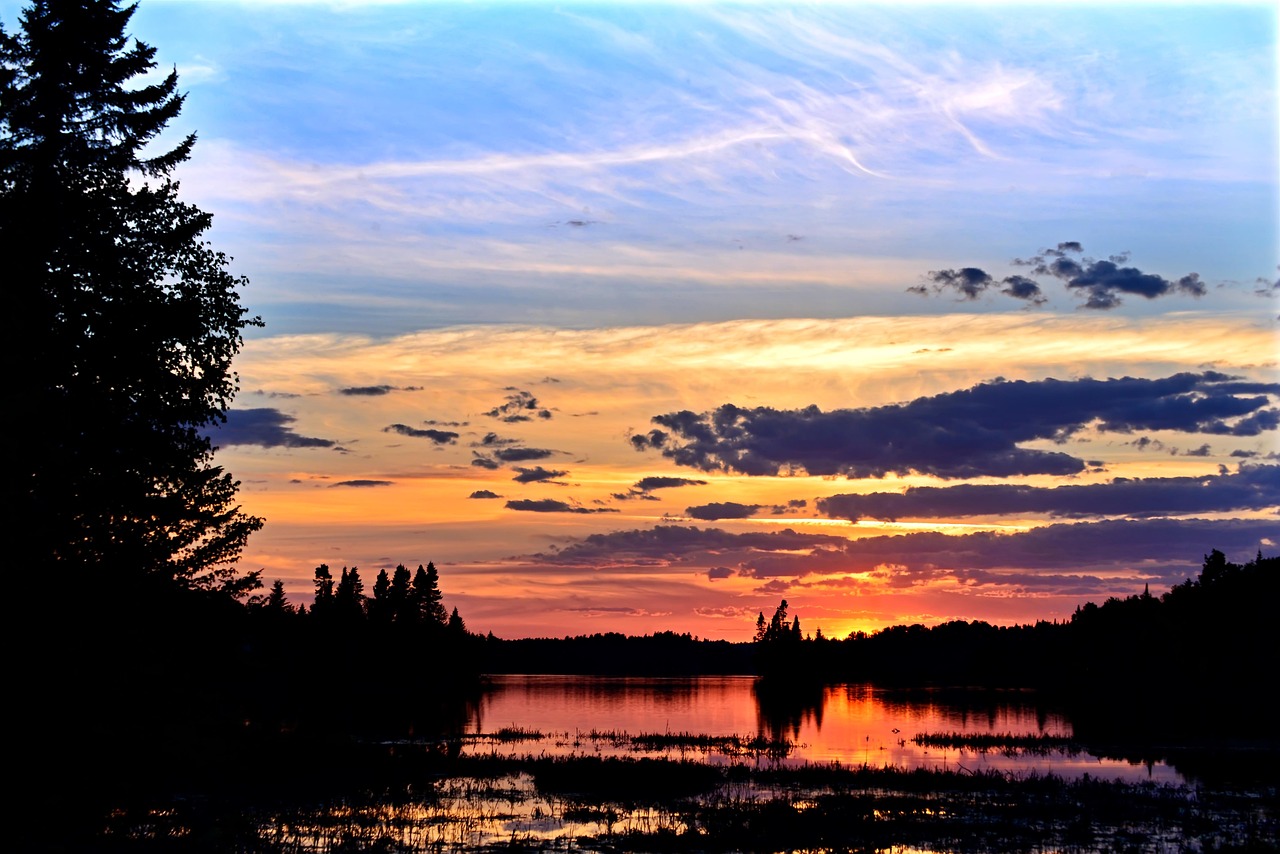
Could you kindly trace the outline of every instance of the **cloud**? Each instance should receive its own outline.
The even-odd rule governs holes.
[[[719,566],[708,568],[706,575],[709,580],[717,580],[731,577],[735,571],[729,567]]]
[[[514,463],[545,459],[559,452],[553,450],[525,447],[500,447],[516,440],[498,438],[496,434],[490,433],[479,443],[472,443],[472,447],[484,447],[497,448],[489,454],[474,452],[471,464],[493,470],[499,468],[502,463]]]
[[[407,425],[396,423],[383,428],[383,432],[393,432],[402,435],[417,438],[426,438],[437,444],[454,444],[460,434],[455,432],[432,429],[420,429],[411,427]]]
[[[379,396],[387,394],[394,388],[388,385],[379,385],[377,386],[349,387],[337,390],[339,394],[350,396]]]
[[[1106,484],[1070,485],[1047,488],[1022,485],[961,485],[949,487],[912,487],[901,493],[842,494],[818,499],[816,508],[825,515],[854,521],[864,518],[886,520],[991,516],[1040,512],[1056,517],[1076,518],[1114,516],[1145,517],[1263,509],[1280,504],[1280,466],[1244,466],[1236,473],[1192,477],[1116,479]]]
[[[1121,253],[1102,260],[1080,257],[1084,247],[1077,241],[1065,241],[1050,249],[1045,249],[1028,259],[1016,258],[1012,264],[1029,267],[1032,276],[1047,277],[1061,281],[1070,292],[1085,297],[1084,308],[1105,310],[1120,306],[1123,295],[1133,295],[1151,299],[1176,293],[1198,297],[1205,294],[1206,286],[1197,273],[1191,273],[1174,280],[1124,265],[1128,260],[1128,253]],[[955,291],[963,301],[976,300],[998,283],[993,276],[981,268],[965,267],[930,271],[924,277],[927,283],[907,288],[909,292],[922,294]],[[1034,304],[1042,304],[1048,301],[1039,283],[1032,278],[1021,275],[1012,275],[1000,280],[1002,294]]]
[[[1204,295],[1207,289],[1197,273],[1190,273],[1176,280],[1170,280],[1156,274],[1145,273],[1134,267],[1120,266],[1129,260],[1127,252],[1102,260],[1070,257],[1084,252],[1081,244],[1073,241],[1059,244],[1055,250],[1046,250],[1022,263],[1031,267],[1033,274],[1051,276],[1062,281],[1068,289],[1086,297],[1085,308],[1111,310],[1122,303],[1121,295],[1134,295],[1152,299],[1174,293],[1188,294],[1197,297]]]
[[[488,417],[496,418],[506,423],[515,423],[531,421],[535,416],[544,420],[550,420],[553,414],[547,409],[541,407],[536,397],[528,391],[512,389],[511,393],[507,395],[504,403],[484,413]]]
[[[556,453],[554,450],[525,447],[512,447],[508,448],[502,448],[493,452],[493,456],[505,463],[518,462],[523,462],[548,458]]]
[[[1037,283],[1030,279],[1019,275],[1014,275],[1003,278],[1002,282],[1005,286],[1000,292],[1011,297],[1039,305],[1048,301]]]
[[[702,572],[734,565],[736,575],[760,579],[813,578],[812,583],[883,584],[906,587],[945,578],[976,588],[994,585],[1080,584],[1080,595],[1093,595],[1088,575],[1137,572],[1175,582],[1191,575],[1203,555],[1214,548],[1246,560],[1269,538],[1276,536],[1274,519],[1159,519],[1059,523],[1015,533],[984,531],[960,535],[924,532],[857,539],[792,531],[731,533],[717,528],[670,526],[589,535],[556,552],[523,557],[526,562],[584,569],[633,566],[698,568]]]
[[[979,268],[965,267],[958,269],[947,269],[928,272],[925,277],[936,294],[950,289],[956,291],[962,300],[970,301],[978,299],[986,291],[997,284],[1004,284],[1000,292],[1008,296],[1036,305],[1044,304],[1048,300],[1037,282],[1022,275],[1007,276],[998,283],[993,276]],[[908,288],[909,292],[925,295],[930,291],[929,286],[919,285]]]
[[[731,502],[714,502],[703,505],[688,507],[685,511],[686,515],[696,519],[707,521],[722,519],[739,519],[748,518],[756,514],[762,509],[763,505],[753,504],[744,504]]]
[[[1140,428],[1249,437],[1280,426],[1280,409],[1270,408],[1268,395],[1280,394],[1280,384],[1243,382],[1219,372],[1183,373],[1160,379],[1141,378],[1011,381],[999,379],[966,389],[879,407],[823,411],[814,405],[801,410],[747,409],[730,404],[700,414],[685,410],[656,416],[651,420],[668,430],[630,437],[636,450],[656,449],[675,463],[705,471],[736,472],[749,475],[777,475],[800,471],[816,476],[876,477],[914,472],[948,478],[1042,474],[1065,475],[1085,471],[1087,462],[1064,452],[1022,448],[1018,443],[1047,439],[1062,442],[1090,424],[1100,430],[1127,433]]]
[[[518,473],[512,480],[521,483],[544,482],[552,482],[557,478],[562,477],[569,473],[564,470],[549,470],[539,466],[530,468],[514,467]]]
[[[480,441],[471,443],[471,447],[497,447],[513,444],[520,440],[510,438],[504,438],[493,432],[488,432]]]
[[[350,487],[363,488],[387,486],[393,485],[393,481],[365,479],[354,479],[329,484],[330,488],[343,487]]]
[[[701,529],[695,526],[664,525],[651,528],[589,535],[552,554],[537,554],[529,557],[532,561],[579,565],[592,565],[621,563],[646,564],[696,563],[700,557],[705,557],[711,566],[723,564],[723,557],[715,557],[727,553],[785,552],[810,553],[818,549],[836,549],[850,542],[844,536],[800,533],[788,528],[780,531],[732,533],[716,528]]]
[[[936,271],[930,271],[926,276],[938,289],[953,288],[961,294],[963,298],[971,300],[978,298],[982,292],[994,283],[994,279],[987,273],[981,269],[970,267],[966,267],[958,270],[951,269]]]
[[[638,481],[633,485],[633,489],[646,492],[658,489],[672,488],[696,485],[706,485],[707,481],[703,480],[668,476],[647,476]]]
[[[612,497],[618,500],[643,500],[658,501],[657,497],[650,494],[652,490],[671,488],[694,485],[706,485],[708,481],[687,478],[663,476],[649,476],[637,481],[626,493],[613,493]]]
[[[489,490],[475,490],[467,497],[470,499],[496,499],[502,497],[499,495]]]
[[[612,508],[586,508],[570,504],[566,502],[552,499],[523,499],[508,501],[505,506],[509,509],[518,511],[548,513],[567,513],[582,514],[615,513],[620,511]]]
[[[231,409],[226,412],[226,423],[213,425],[210,429],[210,438],[215,446],[226,447],[241,445],[255,445],[263,447],[286,447],[297,448],[318,447],[331,448],[336,446],[336,441],[298,435],[288,425],[296,421],[295,417],[273,408]]]

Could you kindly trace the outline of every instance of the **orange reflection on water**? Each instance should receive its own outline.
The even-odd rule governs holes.
[[[803,691],[793,687],[762,691],[752,676],[723,676],[674,678],[496,675],[469,729],[472,734],[495,733],[506,728],[540,734],[542,738],[501,742],[502,752],[558,755],[593,753],[608,755],[698,750],[693,743],[643,750],[616,736],[667,735],[784,739],[793,745],[783,762],[810,762],[978,772],[987,770],[1077,776],[1083,773],[1104,777],[1179,783],[1178,773],[1165,765],[1144,766],[1055,751],[1038,754],[936,747],[915,743],[915,736],[930,734],[971,734],[1072,736],[1071,724],[1063,716],[1038,704],[1031,692],[895,691],[864,685],[837,685]],[[703,750],[707,762],[739,761],[743,756]]]

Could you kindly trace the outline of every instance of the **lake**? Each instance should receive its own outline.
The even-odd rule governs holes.
[[[468,725],[467,750],[555,755],[650,755],[697,752],[708,762],[742,761],[746,743],[756,737],[795,744],[782,759],[761,754],[758,761],[807,762],[970,771],[993,769],[1022,773],[1052,773],[1065,777],[1090,776],[1130,781],[1185,782],[1175,769],[1159,762],[1140,764],[1059,750],[1013,751],[941,748],[915,742],[917,735],[942,734],[1072,737],[1071,721],[1042,705],[1031,692],[893,691],[866,685],[835,685],[812,690],[807,696],[759,697],[750,676],[715,676],[665,678],[530,675],[496,675]],[[684,734],[739,738],[737,751],[700,748],[695,740],[656,739],[640,744],[623,736]],[[481,738],[501,732],[504,738]]]

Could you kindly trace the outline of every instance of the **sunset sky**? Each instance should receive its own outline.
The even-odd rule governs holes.
[[[984,5],[455,3],[142,2],[131,29],[177,71],[188,100],[171,133],[199,132],[193,159],[178,172],[184,198],[215,214],[211,240],[249,281],[242,301],[267,324],[251,332],[237,363],[242,388],[216,441],[219,461],[241,480],[243,508],[267,519],[241,561],[308,603],[314,566],[358,567],[368,589],[379,569],[435,561],[448,607],[457,606],[470,629],[503,637],[673,630],[740,641],[785,597],[806,628],[837,636],[899,623],[981,619],[1004,624],[1069,617],[1077,605],[1184,581],[1213,547],[1237,561],[1280,550],[1280,173],[1275,4]],[[22,3],[0,0],[0,21],[12,31]]]

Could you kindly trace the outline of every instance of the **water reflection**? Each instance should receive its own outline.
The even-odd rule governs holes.
[[[864,685],[766,687],[751,677],[724,676],[665,678],[494,675],[491,689],[481,701],[467,732],[530,731],[545,735],[535,745],[504,742],[507,751],[557,755],[662,752],[662,740],[617,739],[617,735],[700,735],[794,743],[785,761],[970,771],[996,770],[1077,777],[1084,774],[1137,781],[1181,782],[1181,775],[1162,763],[1141,764],[1052,749],[1035,753],[919,744],[912,739],[921,734],[988,734],[1069,738],[1073,729],[1064,715],[1038,702],[1031,692],[897,691]],[[691,744],[691,740],[666,739],[666,744]]]

